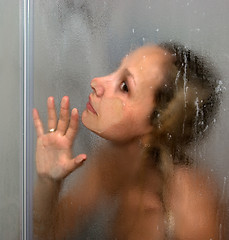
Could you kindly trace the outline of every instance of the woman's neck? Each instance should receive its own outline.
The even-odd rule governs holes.
[[[143,159],[143,148],[140,143],[140,139],[133,139],[133,140],[123,143],[125,142],[120,143],[114,142],[109,142],[109,150],[110,148],[112,154],[115,158],[115,162],[117,163],[117,167],[121,170],[120,171],[126,172],[126,175],[131,174],[137,170],[141,164],[141,163]]]

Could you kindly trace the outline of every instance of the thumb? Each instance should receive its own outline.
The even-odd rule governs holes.
[[[77,156],[70,161],[67,168],[69,173],[73,172],[74,170],[81,166],[86,159],[87,158],[86,154],[81,154]]]
[[[77,167],[81,166],[86,159],[87,159],[87,155],[85,154],[79,154],[79,155],[72,159],[72,171],[74,171]]]

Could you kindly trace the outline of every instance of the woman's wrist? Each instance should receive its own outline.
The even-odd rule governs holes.
[[[37,181],[38,181],[42,184],[48,185],[52,186],[50,185],[61,185],[63,181],[63,179],[55,179],[51,177],[42,175],[37,175]]]

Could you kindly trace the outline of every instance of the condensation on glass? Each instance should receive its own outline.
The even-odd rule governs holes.
[[[204,55],[208,55],[222,74],[222,87],[224,97],[220,107],[220,111],[216,119],[211,133],[200,146],[196,146],[192,153],[196,160],[217,176],[221,191],[222,202],[226,200],[228,189],[228,169],[229,165],[227,160],[228,128],[226,122],[228,115],[228,98],[226,93],[228,86],[228,43],[229,29],[227,25],[228,17],[227,11],[228,5],[227,1],[216,2],[212,1],[206,2],[193,0],[187,1],[176,0],[167,2],[146,0],[142,1],[89,1],[72,0],[68,1],[58,1],[54,2],[36,1],[35,6],[35,66],[34,93],[35,105],[40,109],[42,118],[46,122],[46,100],[48,96],[55,96],[58,106],[63,95],[69,95],[72,107],[78,107],[81,114],[85,106],[90,90],[90,82],[94,77],[106,75],[117,68],[121,59],[131,50],[148,43],[159,43],[165,41],[178,41],[191,48],[195,49]],[[100,236],[104,230],[110,212],[104,207],[104,212],[98,205],[97,212],[88,223],[89,228],[81,233],[81,239],[95,235]],[[75,151],[90,153],[100,139],[82,127],[79,132],[75,145]],[[84,170],[79,169],[66,181],[69,183]],[[225,208],[225,215],[228,215],[228,208]]]
[[[228,130],[227,121],[229,112],[228,108],[229,102],[228,94],[229,32],[228,23],[229,19],[227,11],[229,4],[226,0],[218,2],[211,0],[207,2],[194,0],[176,0],[164,2],[157,0],[145,0],[141,1],[133,0],[108,0],[102,1],[64,0],[50,1],[40,0],[34,2],[34,106],[38,109],[47,131],[46,117],[47,113],[46,106],[47,96],[55,96],[58,112],[61,98],[66,95],[70,97],[71,108],[77,107],[81,115],[91,90],[89,81],[97,76],[102,76],[114,71],[119,65],[120,61],[130,50],[148,43],[160,43],[166,41],[178,41],[210,58],[222,75],[222,83],[223,97],[220,108],[211,132],[200,145],[195,148],[192,153],[197,162],[215,175],[221,191],[220,196],[222,202],[227,201],[229,188],[228,183],[229,174],[228,149]],[[0,24],[1,36],[0,40],[1,84],[1,107],[2,113],[1,128],[1,155],[2,167],[0,173],[1,183],[0,194],[1,198],[0,205],[0,233],[1,239],[17,239],[22,228],[21,213],[22,186],[20,186],[22,173],[22,163],[21,154],[22,150],[21,125],[22,98],[20,91],[20,74],[19,54],[21,50],[18,19],[20,4],[3,0],[0,4]],[[94,238],[101,239],[107,232],[109,221],[113,219],[118,203],[108,198],[103,198],[96,208],[95,212],[82,228],[78,239]],[[79,132],[74,145],[74,153],[86,152],[88,154],[97,149],[97,145],[103,141],[80,124]],[[83,168],[79,169],[65,180],[65,190],[82,176],[87,165]],[[224,210],[225,217],[229,215],[229,210],[226,206]],[[31,176],[36,178],[35,168]],[[34,131],[32,125],[30,131]]]

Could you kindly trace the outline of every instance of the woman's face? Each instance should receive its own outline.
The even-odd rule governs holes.
[[[147,46],[138,49],[124,58],[119,68],[113,73],[106,76],[93,79],[91,85],[93,92],[90,94],[87,106],[82,115],[82,122],[86,127],[104,138],[115,141],[127,141],[134,138],[143,136],[151,131],[152,127],[150,124],[150,116],[154,108],[154,94],[156,90],[162,82],[165,63],[168,61],[168,57],[165,51],[155,46]]]

